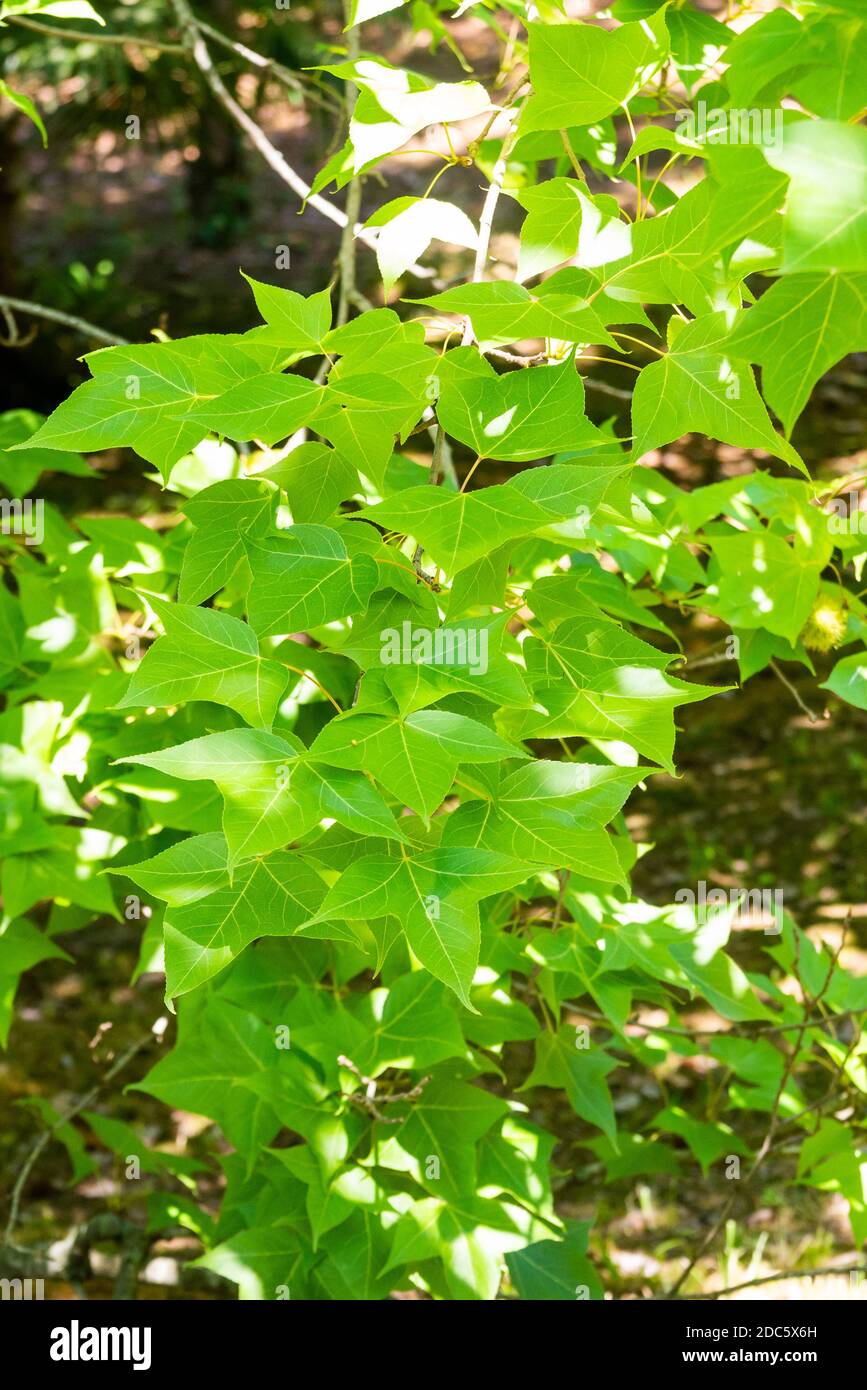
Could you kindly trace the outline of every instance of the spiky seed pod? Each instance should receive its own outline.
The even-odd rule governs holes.
[[[824,593],[816,599],[809,617],[800,634],[800,639],[806,648],[819,652],[828,652],[841,646],[845,639],[847,628],[847,611],[845,603],[841,599]]]

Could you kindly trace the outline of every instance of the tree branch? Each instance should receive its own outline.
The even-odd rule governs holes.
[[[214,42],[231,51],[250,65],[270,72],[287,86],[307,98],[312,98],[320,105],[332,111],[339,112],[339,104],[329,93],[327,99],[325,94],[314,90],[315,85],[312,78],[307,78],[307,82],[280,63],[261,54],[241,43],[234,40],[203,20],[195,17],[196,26]],[[182,52],[188,56],[188,50],[182,47]]]
[[[352,226],[353,235],[370,247],[375,247],[376,238],[372,232],[352,223],[346,213],[317,194],[313,193],[310,187],[290,165],[253,118],[244,110],[227,89],[215,67],[198,22],[187,0],[171,0],[185,39],[187,49],[213,95],[245,133],[253,146],[269,166],[300,198],[342,229]],[[410,269],[417,275],[427,277],[432,273],[423,267],[414,265]]]
[[[342,232],[339,253],[339,290],[336,326],[340,327],[346,322],[356,293],[355,276],[355,236],[354,229],[360,218],[362,187],[362,176],[356,173],[348,184],[346,200],[347,223]],[[358,93],[356,84],[347,80],[344,91],[345,122],[348,136]],[[356,62],[360,55],[360,25],[354,25],[347,31],[346,48],[347,61]],[[350,0],[343,0],[343,10],[347,25],[351,24],[352,17]]]
[[[163,53],[186,56],[187,51],[183,45],[164,42],[130,34],[106,34],[99,32],[89,32],[50,25],[21,16],[11,15],[6,17],[5,22],[26,28],[46,37],[56,37],[71,42],[90,42],[107,45],[132,45],[142,48],[147,48]]]
[[[483,279],[489,252],[493,220],[505,177],[508,157],[517,139],[518,126],[516,121],[504,138],[498,158],[493,169],[480,218],[478,243],[475,257],[472,282],[477,283]],[[468,315],[465,320],[461,343],[465,346],[473,341],[474,334],[471,320]]]
[[[844,1267],[826,1266],[808,1270],[787,1270],[754,1279],[719,1290],[704,1294],[690,1294],[690,1300],[713,1301],[744,1290],[766,1284],[793,1278],[814,1278],[827,1275],[847,1276],[856,1273],[867,1275],[867,1265],[855,1265]]]
[[[129,341],[119,335],[111,333],[79,317],[32,302],[0,294],[0,309],[30,314],[36,317],[59,323],[89,337],[108,345],[129,345]]]

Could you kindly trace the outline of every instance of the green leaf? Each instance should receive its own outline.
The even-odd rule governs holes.
[[[297,1233],[289,1226],[250,1227],[237,1232],[191,1263],[237,1284],[241,1301],[274,1299],[285,1296],[277,1292],[282,1289],[298,1292],[296,1272],[303,1264],[304,1250]]]
[[[363,23],[382,14],[388,13],[398,8],[406,2],[406,0],[351,0],[349,28]]]
[[[335,450],[321,443],[305,443],[295,448],[277,463],[272,465],[261,475],[279,485],[286,494],[295,523],[317,523],[327,521],[338,508],[339,503],[352,497],[360,490],[356,469]]]
[[[669,352],[642,370],[636,383],[632,404],[635,457],[674,441],[690,431],[699,432],[719,441],[747,449],[763,449],[805,473],[804,464],[792,446],[774,431],[749,367],[728,352],[725,337],[725,323],[723,314],[710,314],[683,325],[671,338]]]
[[[505,542],[527,535],[547,522],[551,518],[541,507],[508,485],[498,485],[467,493],[456,493],[428,487],[409,488],[392,498],[365,509],[363,516],[382,526],[412,535],[436,564],[450,574],[455,574]]]
[[[527,868],[504,856],[482,850],[455,847],[399,859],[376,856],[361,859],[350,865],[329,893],[314,921],[325,921],[331,916],[364,919],[395,915],[401,923],[411,950],[423,966],[455,991],[463,1004],[472,1010],[468,992],[478,963],[480,936],[477,901],[524,880]]]
[[[291,527],[265,540],[250,542],[248,552],[253,579],[248,599],[248,611],[251,625],[260,638],[309,630],[331,621],[364,611],[378,581],[378,572],[374,561],[365,554],[351,556],[342,534],[322,525],[303,524]]]
[[[578,251],[584,208],[591,204],[585,186],[574,179],[556,178],[520,191],[516,197],[528,214],[521,229],[521,244],[516,279],[521,283],[575,256]]]
[[[191,406],[186,417],[192,422],[197,422],[202,433],[211,430],[238,441],[258,440],[269,446],[289,436],[313,419],[323,400],[323,388],[298,375],[266,373],[233,384],[225,391]]]
[[[207,896],[227,880],[228,874],[228,852],[224,836],[216,831],[205,834],[190,836],[151,858],[142,862],[107,868],[107,872],[128,878],[148,893],[175,907],[181,907]]]
[[[718,689],[688,684],[650,667],[621,666],[599,682],[596,689],[574,691],[563,684],[536,691],[537,707],[544,711],[519,715],[509,722],[509,733],[522,738],[578,736],[617,745],[624,743],[641,755],[657,761],[670,772],[674,771],[673,756],[675,731],[673,713],[679,705],[709,698]]]
[[[44,123],[38,109],[33,101],[25,94],[17,91],[9,86],[7,82],[0,80],[0,96],[4,97],[25,114],[38,130],[42,141],[43,147],[47,149],[48,139]]]
[[[22,498],[30,493],[43,472],[53,471],[80,476],[91,476],[91,471],[84,459],[79,457],[65,458],[54,450],[38,448],[23,449],[44,422],[44,417],[31,410],[11,410],[0,414],[0,485],[13,496]]]
[[[185,503],[184,510],[196,528],[185,549],[179,584],[179,601],[186,604],[200,604],[225,586],[246,556],[245,537],[260,536],[269,530],[274,503],[274,492],[266,483],[252,479],[229,479],[205,488]]]
[[[523,1243],[523,1238],[501,1203],[476,1198],[459,1203],[429,1198],[413,1203],[395,1225],[388,1269],[408,1262],[411,1266],[431,1258],[439,1258],[442,1262],[449,1294],[455,1299],[494,1300],[500,1284],[503,1255]]]
[[[539,1301],[573,1301],[577,1298],[601,1298],[602,1288],[594,1266],[587,1257],[587,1227],[583,1225],[572,1229],[563,1240],[545,1240],[527,1246],[523,1249],[507,1254],[506,1258],[511,1278],[521,1299]]]
[[[859,709],[867,710],[867,656],[862,652],[857,652],[840,660],[836,663],[827,680],[819,688],[830,690],[840,698]]]
[[[825,372],[849,352],[867,350],[867,275],[819,273],[784,275],[752,307],[741,314],[727,343],[735,356],[762,365],[762,391],[789,434],[807,402],[813,386]]]
[[[820,120],[804,120],[785,126],[782,143],[764,150],[769,164],[791,177],[784,218],[784,273],[824,270],[832,272],[867,270],[867,131],[863,126]]]
[[[706,1176],[711,1166],[722,1156],[737,1153],[745,1154],[749,1152],[746,1146],[726,1124],[699,1122],[678,1105],[661,1111],[652,1122],[654,1128],[677,1135],[685,1140]]]
[[[514,282],[502,280],[454,287],[439,294],[414,302],[436,309],[471,317],[475,335],[483,348],[508,344],[527,338],[552,338],[568,342],[597,343],[615,347],[598,312],[590,303],[586,295],[557,291],[547,286],[533,292]],[[482,364],[474,375],[493,377],[493,372],[484,372]],[[502,378],[505,381],[523,380],[521,374]]]
[[[732,625],[745,628],[763,628],[784,638],[794,645],[811,611],[819,586],[821,572],[830,549],[830,537],[827,542],[827,554],[815,554],[797,542],[792,546],[780,536],[764,531],[714,538],[714,555],[719,564],[718,609]]]
[[[768,85],[780,78],[787,82],[797,63],[796,55],[801,46],[803,33],[802,25],[794,15],[785,10],[776,9],[770,13],[762,15],[756,23],[734,38],[726,53],[726,83],[733,103],[739,106],[750,106]]]
[[[403,1171],[409,1171],[421,1185],[440,1199],[446,1196],[450,1206],[462,1206],[467,1194],[474,1192],[477,1168],[476,1142],[509,1112],[502,1100],[482,1088],[443,1077],[435,1077],[411,1106],[394,1139],[388,1138],[380,1147],[380,1161]],[[439,1177],[431,1176],[430,1157],[439,1160]]]
[[[430,198],[401,197],[381,206],[365,225],[379,230],[376,245],[377,260],[386,292],[390,290],[406,269],[423,255],[433,239],[474,250],[478,242],[478,233],[466,213],[453,204]]]
[[[87,0],[4,0],[0,13],[0,19],[19,14],[39,14],[61,19],[89,20],[103,26],[105,22]]]
[[[534,460],[568,449],[603,443],[606,437],[585,417],[583,383],[571,360],[560,366],[538,366],[498,377],[493,371],[462,381],[444,382],[437,409],[438,419],[449,435],[473,449],[480,457],[519,462]]]
[[[142,764],[183,780],[216,782],[224,798],[223,828],[229,848],[230,869],[246,859],[272,851],[298,839],[328,816],[361,833],[402,840],[403,834],[381,797],[361,773],[321,768],[307,758],[301,744],[291,735],[278,736],[257,730],[241,729],[207,735],[159,752],[126,757],[120,761]]]
[[[359,770],[371,769],[379,782],[393,795],[427,820],[451,790],[459,764],[463,762],[484,763],[525,756],[522,750],[508,743],[484,725],[465,716],[441,710],[422,710],[402,718],[350,713],[331,721],[313,744],[310,755],[337,766]]]
[[[581,1047],[582,1035],[572,1028],[563,1026],[555,1033],[543,1032],[535,1043],[535,1066],[521,1089],[542,1085],[565,1090],[573,1108],[579,1116],[602,1131],[613,1145],[617,1147],[616,1121],[611,1096],[605,1078],[618,1064],[599,1046]]]
[[[662,14],[652,20],[626,24],[612,31],[579,22],[564,24],[528,23],[530,76],[534,91],[522,110],[520,125],[522,137],[536,130],[557,130],[589,125],[614,112],[658,70],[667,54],[667,34]]]
[[[322,342],[331,326],[332,313],[330,292],[326,289],[306,298],[285,288],[260,282],[242,272],[252,290],[259,313],[267,325],[268,332],[256,331],[256,341],[272,343],[287,350],[316,352],[321,349]]]
[[[356,63],[348,62],[323,69],[345,80],[351,80],[361,88],[351,121],[349,135],[354,154],[354,173],[398,149],[424,127],[446,122],[453,123],[479,115],[492,109],[488,96],[481,84],[472,81],[434,84],[427,78],[405,69],[396,68],[381,60],[363,59]]]
[[[162,708],[193,700],[206,700],[232,708],[253,727],[270,727],[287,680],[287,670],[281,663],[261,657],[256,639],[248,624],[214,610],[182,604],[169,604],[148,596],[148,602],[159,618],[166,635],[156,640],[135,671],[119,708],[154,705]]]
[[[61,1143],[68,1155],[72,1169],[70,1185],[75,1186],[85,1178],[98,1171],[98,1163],[86,1152],[84,1138],[72,1123],[64,1123],[58,1111],[42,1097],[32,1096],[23,1098],[15,1103],[34,1111],[39,1117],[44,1125],[51,1128],[52,1138]]]
[[[132,1089],[145,1092],[174,1107],[204,1115],[218,1123],[230,1141],[252,1162],[260,1148],[271,1141],[280,1123],[272,1107],[253,1088],[254,1079],[288,1061],[286,1054],[276,1046],[273,1032],[255,1017],[218,999],[212,999],[194,1027],[187,1028],[185,1012],[181,1016],[181,1037],[173,1050],[156,1064],[141,1083],[133,1083]]]
[[[26,918],[21,917],[8,923],[0,936],[0,1046],[5,1048],[13,1016],[14,1000],[21,975],[44,960],[52,958],[70,960],[68,955]],[[7,909],[11,914],[11,908],[7,905]]]
[[[450,995],[441,983],[424,970],[402,975],[388,991],[383,1003],[380,994],[374,995],[375,1023],[366,1033],[363,1043],[354,1049],[353,1061],[366,1075],[375,1076],[391,1067],[422,1070],[450,1057],[464,1055],[465,1045]]]
[[[63,451],[97,451],[126,444],[148,461],[156,464],[167,481],[174,464],[198,444],[208,429],[194,418],[194,406],[230,391],[232,385],[260,375],[271,350],[242,346],[238,335],[205,335],[173,343],[156,343],[138,347],[115,347],[89,354],[86,360],[94,376],[63,402],[27,442],[12,447],[29,450],[32,446]]]
[[[166,999],[188,993],[231,963],[251,942],[262,936],[291,936],[315,912],[325,893],[325,886],[315,871],[294,855],[277,852],[240,867],[230,887],[228,882],[211,893],[167,910],[165,922]]]
[[[9,918],[16,918],[41,901],[78,905],[97,915],[119,916],[108,882],[99,876],[99,863],[113,848],[121,847],[106,832],[87,828],[78,829],[55,827],[50,848],[29,853],[8,854],[3,862],[0,877],[5,912]]]
[[[530,635],[521,648],[533,687],[553,685],[564,679],[575,689],[595,688],[600,680],[604,681],[621,666],[650,666],[663,671],[670,663],[672,655],[658,650],[600,614],[594,617],[567,619],[560,623],[553,634]]]

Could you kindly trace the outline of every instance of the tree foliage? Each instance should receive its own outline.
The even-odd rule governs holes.
[[[676,713],[785,662],[813,671],[814,653],[833,651],[828,694],[867,709],[867,612],[857,592],[867,547],[859,521],[810,476],[791,435],[820,375],[865,341],[867,136],[861,123],[867,15],[856,0],[790,4],[734,28],[687,3],[622,0],[589,23],[517,0],[500,82],[434,80],[358,50],[321,66],[357,95],[343,146],[316,178],[313,192],[346,187],[432,127],[449,150],[435,197],[389,197],[367,218],[383,283],[383,307],[360,306],[253,280],[248,331],[98,349],[85,357],[89,377],[44,421],[23,410],[3,416],[0,478],[12,497],[34,496],[43,472],[86,471],[83,456],[128,447],[155,471],[176,525],[151,527],[129,517],[65,516],[46,503],[40,535],[4,535],[7,584],[0,589],[4,838],[1,1018],[8,1030],[17,980],[96,914],[145,913],[140,971],[162,970],[178,1039],[137,1086],[166,1105],[206,1116],[226,1139],[213,1150],[226,1186],[216,1223],[188,1214],[205,1247],[198,1262],[257,1298],[378,1299],[413,1285],[445,1299],[601,1297],[604,1280],[587,1257],[588,1229],[561,1216],[552,1190],[554,1137],[529,1116],[535,1097],[560,1092],[574,1113],[573,1138],[612,1174],[699,1173],[732,1157],[762,1161],[740,1122],[756,1112],[802,1137],[796,1180],[844,1195],[858,1244],[867,1239],[863,1132],[816,1107],[811,1058],[823,1057],[863,1099],[865,1043],[834,1031],[834,1016],[867,1012],[867,987],[785,915],[765,940],[766,968],[746,975],[728,952],[732,911],[650,906],[629,889],[637,852],[623,814],[633,789],[661,770],[676,771]],[[647,1071],[700,1050],[728,1069],[729,1090],[716,1119],[664,1105],[647,1132],[634,1132],[611,1096],[617,1069]],[[687,491],[652,467],[653,454],[690,432],[747,452],[751,471]],[[675,609],[708,613],[730,633],[733,673],[716,687],[689,678],[667,616]],[[623,364],[632,390],[628,430],[588,412],[584,377],[599,354]],[[461,51],[447,6],[357,0],[347,32],[384,13]],[[407,288],[413,265],[441,241],[466,250],[464,278],[433,294]],[[490,232],[499,197],[523,210],[517,267],[491,266]],[[7,0],[2,14],[93,22],[89,4]],[[698,999],[724,1020],[710,1039],[691,1035],[681,1016]],[[461,176],[490,188],[481,225],[462,206]],[[102,1143],[130,1151],[98,1118],[89,1120]],[[800,1000],[777,986],[787,972],[802,980]],[[633,1026],[647,1005],[668,1023]],[[628,213],[611,194],[632,183]],[[38,122],[28,96],[5,93]]]

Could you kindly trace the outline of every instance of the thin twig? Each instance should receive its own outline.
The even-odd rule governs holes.
[[[572,872],[568,869],[558,871],[558,875],[559,889],[550,931],[554,932],[557,931],[561,920],[565,896]]]
[[[433,448],[428,481],[429,485],[438,486],[446,452],[448,447],[444,430],[438,421],[433,431]],[[412,557],[412,565],[419,578],[430,587],[433,592],[440,592],[440,587],[437,570],[432,574],[428,574],[423,568],[421,563],[424,552],[422,545],[417,544]]]
[[[304,202],[308,202],[324,216],[342,228],[348,220],[340,209],[313,193],[310,187],[294,170],[260,127],[229,92],[217,71],[192,10],[186,0],[171,0],[186,41],[187,48],[212,94],[243,130],[257,151],[269,166]]]
[[[329,95],[317,91],[314,83],[309,78],[306,87],[304,79],[277,61],[261,54],[234,40],[200,18],[195,17],[196,26],[214,42],[233,52],[249,64],[271,73],[286,85],[305,97],[335,112],[339,112],[339,103]]]
[[[666,1025],[646,1024],[636,1020],[627,1020],[623,1028],[637,1028],[648,1034],[668,1034],[685,1038],[741,1036],[752,1037],[759,1035],[766,1037],[771,1035],[799,1031],[802,1021],[776,1024],[754,1023],[741,1027],[734,1025],[725,1028],[707,1029],[682,1029]],[[811,1019],[809,1027],[822,1028],[849,1018],[857,1018],[867,1012],[862,1008],[847,1010],[827,1016]],[[579,1002],[570,1006],[576,1011],[589,1018],[606,1021],[608,1017],[602,1012],[586,1008]]]
[[[84,335],[109,345],[129,345],[129,341],[117,334],[111,333],[81,318],[32,302],[0,294],[0,309],[7,309],[28,314],[65,325]]]
[[[747,1176],[748,1182],[758,1169],[769,1151],[779,1122],[779,1113],[786,1087],[793,1071],[805,1036],[811,1025],[810,1011],[820,1004],[830,985],[846,938],[846,923],[844,923],[839,943],[830,961],[827,974],[819,993],[812,999],[804,988],[804,1017],[799,1027],[794,1044],[788,1056],[772,1106],[768,1129]],[[799,961],[800,939],[796,931],[794,940],[796,955],[795,963],[796,977],[800,977]]]
[[[763,1276],[720,1290],[690,1295],[690,1299],[713,1301],[747,1289],[774,1282],[795,1278],[799,1279],[814,1278],[827,1275],[848,1276],[855,1273],[867,1275],[867,1265],[855,1265],[846,1267],[828,1266],[807,1270],[793,1270],[781,1271],[771,1275]]]
[[[579,162],[572,148],[569,138],[567,130],[561,128],[560,134],[564,149],[570,164],[577,178],[586,185],[586,178],[582,170]]]
[[[345,212],[316,193],[292,167],[257,123],[229,92],[216,69],[198,23],[187,0],[171,0],[191,56],[212,94],[244,132],[253,146],[276,175],[292,189],[305,205],[309,205],[342,229],[351,223]],[[354,235],[370,247],[376,247],[376,238],[372,232],[355,223],[353,227]],[[424,267],[414,265],[409,268],[416,274],[426,278],[431,273]]]
[[[21,1200],[29,1176],[39,1156],[55,1132],[69,1122],[96,1099],[102,1088],[118,1074],[136,1054],[153,1041],[152,1033],[145,1036],[120,1053],[103,1077],[83,1096],[64,1112],[41,1134],[32,1147],[20,1170],[12,1193],[9,1216],[4,1234],[4,1243],[17,1249],[12,1240],[12,1236],[17,1223]]]
[[[376,1120],[384,1124],[399,1124],[403,1121],[400,1117],[393,1119],[382,1115],[378,1108],[378,1104],[387,1104],[418,1099],[431,1079],[430,1075],[423,1077],[415,1086],[404,1092],[399,1092],[377,1097],[377,1081],[363,1074],[359,1068],[348,1056],[342,1054],[337,1057],[338,1064],[347,1068],[356,1076],[366,1089],[363,1096],[352,1094],[347,1098],[353,1103],[362,1107]]]
[[[133,45],[163,53],[186,56],[186,50],[183,45],[170,43],[132,34],[107,34],[99,32],[89,32],[50,25],[18,15],[5,16],[5,22],[20,26],[49,37],[56,37],[71,42],[90,42],[106,45]]]
[[[715,1223],[705,1237],[696,1253],[686,1266],[666,1297],[670,1299],[676,1298],[680,1290],[706,1251],[713,1242],[727,1219],[735,1201],[735,1195],[733,1191],[726,1201],[720,1214]]]
[[[361,218],[362,176],[357,172],[347,185],[346,208],[347,223],[342,232],[338,260],[340,277],[336,327],[346,323],[356,290],[355,281],[355,237],[354,228]],[[358,87],[349,79],[345,84],[344,93],[345,124],[348,138],[358,94]],[[357,62],[360,55],[360,23],[348,28],[346,39],[346,56],[348,62]],[[343,0],[344,17],[347,25],[352,25],[352,8],[350,0]]]
[[[819,717],[805,702],[796,688],[789,680],[778,665],[773,656],[769,662],[770,667],[781,682],[790,693],[798,706],[809,719],[812,724],[818,722]]]
[[[483,280],[489,252],[493,221],[506,173],[508,157],[518,137],[518,125],[516,121],[504,138],[498,158],[494,166],[480,217],[478,245],[476,251],[472,279],[473,284]],[[470,317],[466,316],[462,337],[462,345],[467,345],[473,341],[474,333]]]
[[[830,983],[845,937],[845,927],[839,945],[830,963],[828,973],[818,994],[812,999],[804,990],[804,1016],[802,1021],[796,1025],[797,1035],[793,1048],[787,1058],[773,1103],[767,1132],[754,1161],[746,1175],[747,1183],[752,1179],[771,1147],[778,1123],[779,1111],[788,1081],[794,1068],[806,1032],[813,1025],[810,1015],[811,1009],[821,1001]],[[718,1218],[693,1257],[682,1272],[667,1296],[674,1299],[702,1256],[712,1243],[727,1219],[734,1205],[735,1195],[734,1190],[727,1200]],[[795,934],[795,977],[800,978],[798,959],[800,938]]]

